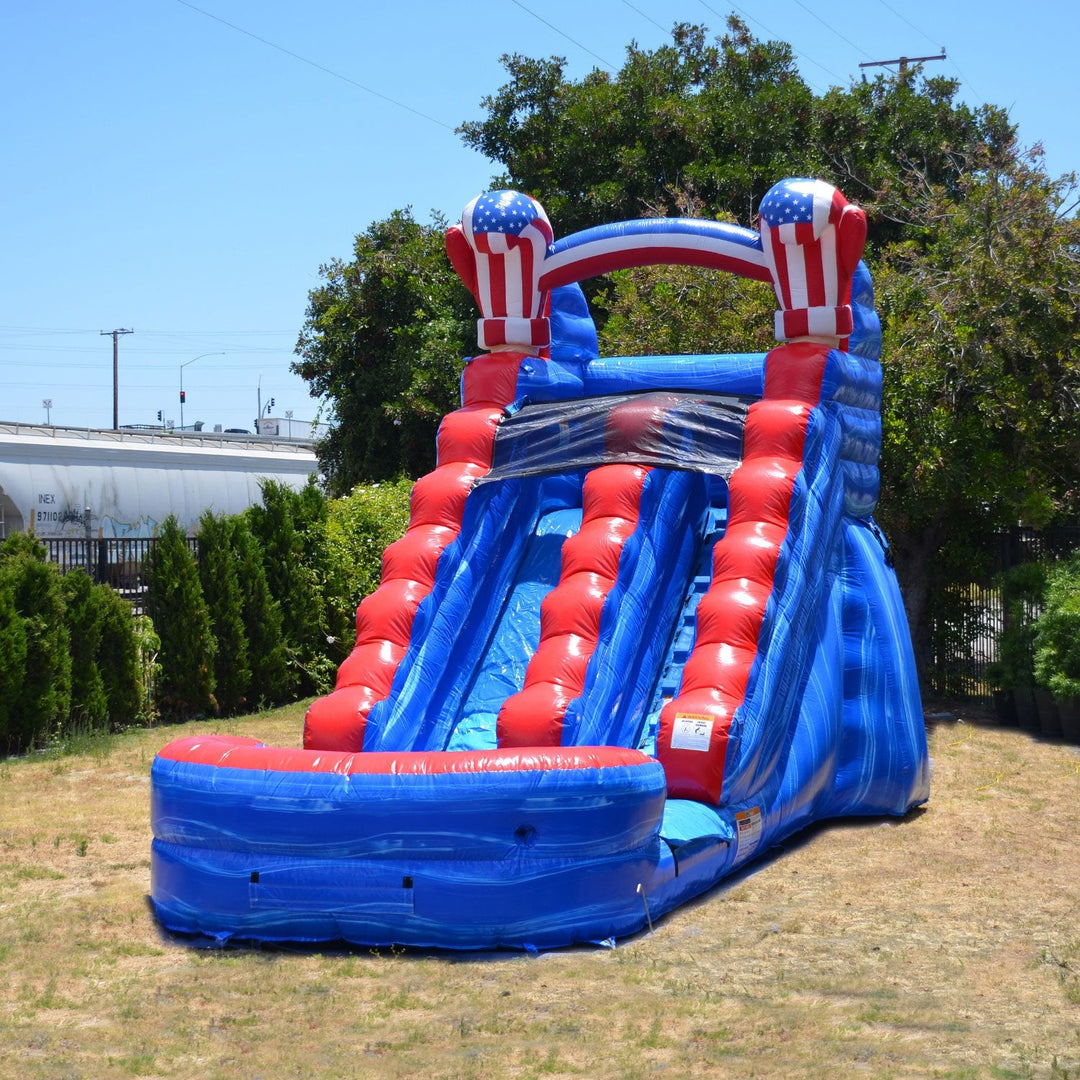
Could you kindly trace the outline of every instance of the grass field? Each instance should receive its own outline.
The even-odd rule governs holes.
[[[673,1077],[1080,1078],[1080,751],[986,724],[964,709],[929,729],[936,770],[930,804],[902,821],[841,823],[819,829],[616,949],[583,948],[538,955],[413,953],[387,949],[331,952],[196,949],[161,935],[149,909],[149,771],[154,752],[172,737],[211,730],[243,732],[283,745],[299,745],[302,706],[241,720],[132,732],[68,752],[0,762],[0,1078],[188,1077],[251,1080],[256,1077],[595,1078]]]

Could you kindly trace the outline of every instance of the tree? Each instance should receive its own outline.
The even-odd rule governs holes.
[[[893,538],[913,632],[924,661],[928,650],[929,599],[945,596],[941,584],[971,570],[971,535],[1007,521],[1044,522],[1075,504],[1076,426],[1072,366],[1076,361],[1075,226],[1068,207],[1075,191],[1070,180],[1048,179],[1036,158],[1024,160],[1005,111],[990,104],[972,108],[956,101],[956,81],[924,77],[918,67],[813,97],[798,78],[788,49],[775,42],[761,44],[733,17],[716,49],[705,46],[702,28],[676,27],[672,46],[646,54],[632,46],[614,81],[597,72],[574,84],[564,80],[561,61],[504,60],[512,79],[484,103],[487,118],[461,127],[465,141],[507,167],[499,182],[522,187],[538,197],[557,222],[557,234],[586,225],[660,211],[735,219],[747,225],[765,188],[784,175],[813,174],[833,182],[865,208],[871,221],[867,257],[876,276],[885,332],[885,426],[880,513]],[[757,286],[716,281],[694,269],[664,267],[622,272],[598,293],[602,349],[625,353],[767,348],[772,342],[738,334],[740,317],[756,328],[770,300]],[[625,125],[621,104],[637,101],[637,114]],[[744,132],[756,150],[748,160],[738,139]],[[671,122],[675,116],[696,133],[684,138]],[[794,126],[772,123],[778,113],[798,118]],[[582,154],[591,139],[604,149]]]
[[[97,659],[107,703],[107,715],[112,726],[131,724],[145,718],[141,690],[139,646],[131,604],[108,586],[98,584],[95,588],[102,615],[101,638]]]
[[[17,533],[7,538],[0,546],[0,593],[8,589],[25,634],[25,676],[15,690],[9,713],[8,744],[12,749],[22,750],[41,744],[58,735],[67,720],[70,709],[72,679],[69,632],[66,623],[59,571],[55,565],[46,561],[44,547],[30,534]]]
[[[164,522],[146,559],[147,609],[160,640],[160,672],[157,683],[157,699],[162,715],[175,720],[216,712],[214,693],[214,659],[216,650],[209,615],[196,564],[185,535],[174,515],[170,515]]]
[[[198,546],[198,571],[203,594],[207,603],[211,628],[216,645],[214,660],[215,696],[219,712],[225,715],[232,715],[240,711],[248,698],[252,675],[249,659],[249,647],[243,615],[243,599],[234,552],[232,520],[208,510],[199,519]]]
[[[301,693],[317,693],[328,688],[332,666],[327,654],[329,637],[319,579],[319,569],[324,563],[321,522],[326,514],[324,502],[312,483],[309,492],[298,493],[280,482],[265,479],[261,484],[262,504],[251,507],[245,512],[249,526],[261,549],[267,585],[282,614],[282,635],[285,649],[290,661],[300,673]]]
[[[690,191],[710,207],[721,207],[748,219],[767,190],[782,176],[815,171],[813,93],[799,75],[789,44],[757,41],[741,21],[733,17],[716,45],[707,44],[705,27],[680,22],[673,30],[672,44],[650,52],[631,44],[615,78],[596,69],[578,83],[565,79],[563,57],[535,60],[516,54],[501,58],[511,80],[481,103],[488,116],[458,128],[465,143],[506,168],[493,183],[522,189],[541,200],[559,236],[601,223],[670,212],[680,191]]]
[[[739,18],[729,17],[726,33],[709,46],[703,25],[676,24],[670,45],[646,52],[631,43],[623,66],[614,78],[596,70],[577,83],[564,79],[564,59],[533,60],[516,54],[501,58],[511,79],[481,103],[487,115],[458,128],[465,142],[505,168],[494,184],[516,187],[540,199],[560,235],[602,223],[682,211],[681,202],[695,198],[704,217],[725,214],[750,225],[762,197],[776,181],[787,176],[812,175],[834,183],[870,212],[873,244],[895,235],[896,226],[905,224],[906,177],[916,171],[928,182],[954,188],[976,149],[1007,155],[1015,133],[1004,110],[989,105],[973,109],[955,101],[959,83],[945,78],[925,79],[919,66],[816,96],[800,76],[788,43],[757,40]]]
[[[954,199],[963,199],[965,181],[976,159],[988,167],[1002,167],[1015,157],[1016,132],[1005,110],[987,103],[974,109],[956,100],[960,83],[949,78],[926,78],[917,65],[895,74],[855,83],[845,89],[832,87],[815,105],[821,177],[833,183],[867,212],[869,224],[868,245],[872,258],[888,242],[909,238],[910,230],[922,226],[912,187],[934,188]]]
[[[65,611],[65,620],[69,635],[72,672],[71,685],[71,718],[78,726],[90,731],[105,729],[108,723],[108,701],[99,661],[105,614],[97,587],[84,569],[77,568],[63,576],[61,580]]]
[[[15,588],[10,576],[0,571],[0,751],[7,753],[20,751],[26,747],[16,726],[19,716],[17,707],[19,692],[26,678],[27,635],[25,625],[15,606]]]
[[[925,657],[928,604],[970,559],[970,539],[988,530],[1018,523],[1041,526],[1075,513],[1080,502],[1080,287],[1080,225],[1075,216],[1077,192],[1075,177],[1049,178],[1037,150],[1024,155],[1015,150],[1010,158],[973,160],[953,190],[914,178],[907,197],[911,237],[885,246],[877,271],[878,304],[883,318],[886,377],[881,517],[893,540],[911,625]]]
[[[273,599],[268,585],[260,547],[250,528],[246,517],[240,515],[233,519],[232,543],[242,597],[242,615],[249,648],[248,653],[251,670],[250,698],[255,703],[278,704],[291,699],[298,681],[297,672],[289,666],[283,636],[283,620],[280,605]]]
[[[434,462],[435,437],[441,416],[457,406],[462,357],[474,350],[477,316],[473,299],[450,266],[444,250],[445,219],[435,214],[430,225],[420,225],[406,208],[371,226],[355,239],[352,261],[335,260],[319,269],[324,283],[310,293],[306,319],[296,348],[300,358],[292,368],[310,384],[311,394],[333,401],[335,426],[315,447],[329,491],[336,494],[347,492],[359,481],[389,479],[403,472],[414,477],[430,470]]]
[[[734,16],[713,45],[703,27],[677,24],[670,45],[650,52],[631,44],[616,75],[595,71],[578,81],[567,80],[562,58],[503,57],[508,82],[482,102],[485,116],[461,125],[462,139],[501,168],[493,183],[526,191],[545,205],[558,237],[587,226],[660,213],[694,214],[751,225],[761,196],[778,178],[811,174],[832,182],[867,210],[870,227],[866,257],[876,279],[884,329],[885,405],[880,514],[893,539],[913,635],[925,658],[931,599],[945,594],[941,584],[973,571],[967,537],[1005,522],[1043,523],[1074,510],[1077,503],[1077,344],[1075,179],[1047,177],[1038,153],[1024,157],[1004,109],[958,103],[956,81],[925,76],[919,67],[814,95],[801,78],[786,43],[756,40]],[[770,297],[755,284],[716,283],[696,269],[652,268],[625,272],[591,288],[603,349],[625,353],[767,348],[756,328],[769,325]],[[334,382],[317,384],[334,398],[345,385],[350,407],[386,399],[348,378],[349,350],[340,349]],[[353,280],[366,285],[391,222],[401,231],[409,221],[394,217],[367,234],[364,266],[354,264]],[[342,440],[338,475],[371,478],[371,464]],[[334,341],[358,335],[358,307],[335,305]],[[396,340],[407,324],[393,305],[383,306],[382,339]],[[756,331],[743,337],[738,326],[744,317]]]

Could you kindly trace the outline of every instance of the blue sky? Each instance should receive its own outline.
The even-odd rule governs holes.
[[[1080,166],[1075,47],[1080,34],[1080,9],[1061,0],[1024,3],[863,0],[850,13],[815,0],[743,0],[738,6],[715,0],[447,0],[321,0],[5,0],[0,12],[0,421],[45,422],[45,398],[53,424],[109,427],[112,422],[112,340],[100,332],[133,327],[120,341],[119,423],[155,423],[157,410],[179,424],[179,386],[187,392],[183,421],[251,428],[260,400],[298,423],[315,418],[318,405],[288,367],[320,264],[350,254],[353,236],[397,208],[410,206],[422,221],[436,208],[453,218],[472,196],[486,189],[497,167],[463,146],[453,128],[481,116],[480,99],[503,84],[500,54],[562,55],[573,78],[596,66],[617,71],[629,41],[655,48],[675,20],[702,22],[719,34],[728,11],[738,11],[758,36],[791,42],[804,77],[819,92],[859,77],[859,62],[948,52],[948,59],[927,69],[960,79],[964,100],[1007,107],[1025,143],[1043,142],[1051,173]]]

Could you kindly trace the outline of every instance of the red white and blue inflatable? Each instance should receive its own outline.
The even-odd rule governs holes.
[[[866,217],[826,182],[794,178],[777,184],[760,203],[760,232],[701,220],[653,219],[599,227],[555,242],[542,206],[524,194],[498,190],[475,199],[447,235],[447,253],[480,307],[479,354],[464,367],[461,408],[442,420],[436,469],[415,484],[407,534],[385,551],[381,586],[359,606],[355,649],[341,667],[335,691],[310,706],[301,750],[223,736],[180,739],[160,751],[152,770],[153,904],[165,928],[217,938],[481,948],[559,946],[631,935],[812,822],[851,815],[901,815],[928,798],[928,761],[920,698],[905,618],[886,543],[874,523],[880,444],[880,331],[862,251]],[[614,268],[684,262],[773,282],[778,346],[766,354],[601,359],[579,281]]]

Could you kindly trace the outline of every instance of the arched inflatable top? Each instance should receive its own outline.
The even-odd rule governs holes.
[[[654,218],[636,220],[592,228],[569,236],[552,244],[543,264],[539,285],[542,290],[548,290],[618,269],[655,264],[695,265],[729,272],[745,277],[770,282],[771,278],[759,233],[735,225],[708,220],[679,218]]]
[[[831,185],[819,180],[799,178],[780,181],[764,196],[759,209],[761,233],[725,223],[685,218],[642,219],[592,228],[554,242],[552,228],[543,207],[531,197],[512,190],[495,191],[472,200],[463,211],[461,223],[447,231],[447,252],[460,276],[477,300],[483,315],[478,325],[478,345],[489,351],[537,351],[550,345],[552,335],[546,314],[550,290],[618,269],[662,263],[704,266],[771,283],[780,305],[775,326],[778,340],[811,338],[839,344],[852,331],[851,282],[866,238],[866,216]]]

